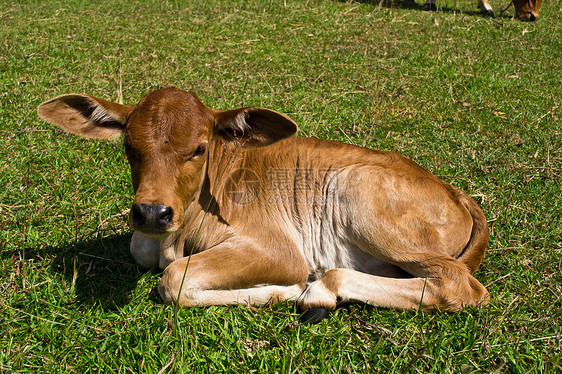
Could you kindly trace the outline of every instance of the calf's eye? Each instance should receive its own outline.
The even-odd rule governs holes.
[[[197,148],[194,152],[192,157],[195,157],[204,154],[206,149],[204,145],[201,145],[197,147]]]

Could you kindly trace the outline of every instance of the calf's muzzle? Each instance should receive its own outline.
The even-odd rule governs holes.
[[[167,226],[172,223],[174,213],[172,208],[168,206],[160,205],[137,204],[133,204],[131,211],[131,221],[135,229],[144,232],[165,232]]]

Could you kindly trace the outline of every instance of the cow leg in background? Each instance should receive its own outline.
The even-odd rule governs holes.
[[[423,6],[424,11],[425,10],[429,10],[433,11],[437,10],[436,3],[436,1],[434,0],[426,0]]]
[[[130,247],[130,251],[136,263],[141,267],[147,269],[156,268],[159,266],[160,250],[160,240],[152,240],[148,239],[143,236],[138,232],[134,232],[131,240]]]
[[[291,299],[297,299],[304,289],[307,276],[307,268],[303,258],[296,258],[291,255],[292,251],[288,249],[287,253],[292,261],[288,261],[282,256],[267,256],[272,251],[262,249],[250,244],[233,247],[224,244],[202,252],[174,261],[165,269],[159,285],[159,292],[164,301],[169,304],[178,304],[185,307],[219,305],[231,305],[242,304],[259,305]]]
[[[495,13],[494,13],[493,9],[489,3],[488,0],[479,0],[478,3],[478,9],[480,9],[481,13],[486,14],[490,16],[495,17]]]
[[[481,13],[486,14],[490,16],[495,17],[495,14],[492,8],[487,0],[479,0],[478,5],[478,9],[480,9]],[[436,0],[426,0],[423,6],[424,11],[425,10],[433,10],[431,11],[437,10],[436,4]]]

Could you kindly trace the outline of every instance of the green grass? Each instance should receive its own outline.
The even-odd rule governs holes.
[[[238,0],[198,1],[21,1],[16,4],[1,0],[0,13],[0,372],[280,372],[353,372],[538,373],[562,371],[561,337],[562,169],[562,33],[561,8],[557,1],[545,1],[539,22],[532,24],[515,21],[507,16],[495,20],[477,15],[475,0],[438,0],[438,12],[426,12],[398,1],[380,2]],[[300,134],[401,152],[477,199],[492,224],[489,252],[476,276],[491,291],[491,304],[481,309],[469,309],[457,314],[404,312],[357,305],[343,306],[318,325],[301,326],[293,303],[264,308],[228,307],[176,310],[162,304],[155,289],[160,274],[139,272],[128,252],[129,231],[123,214],[133,199],[128,167],[120,144],[88,141],[67,134],[39,120],[34,110],[40,102],[64,93],[86,93],[106,99],[135,103],[148,91],[166,84],[195,90],[207,105],[224,110],[254,104],[289,114],[300,126]],[[493,0],[496,10],[507,3]]]

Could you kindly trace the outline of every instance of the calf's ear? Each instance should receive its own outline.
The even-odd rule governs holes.
[[[270,110],[262,108],[249,107],[247,108],[237,109],[228,111],[216,112],[215,118],[214,136],[222,138],[226,140],[235,142],[239,147],[246,148],[250,148],[266,146],[286,138],[294,136],[298,129],[297,125],[288,117],[280,113]]]
[[[40,105],[37,110],[40,117],[46,121],[56,125],[71,133],[87,138],[106,139],[111,139],[117,137],[124,129],[127,121],[127,117],[134,107],[131,105],[123,105],[96,98],[87,95],[72,94],[60,96],[45,102]]]

